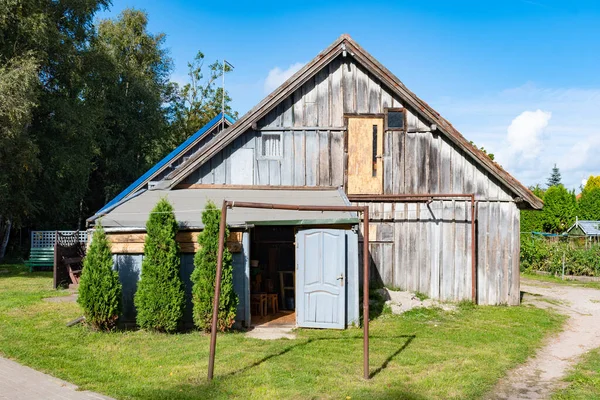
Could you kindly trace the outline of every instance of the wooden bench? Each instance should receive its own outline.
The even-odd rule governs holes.
[[[49,248],[30,248],[30,254],[29,259],[25,261],[25,265],[29,267],[29,271],[32,272],[34,268],[47,267],[52,268],[54,265],[54,248],[53,247]]]

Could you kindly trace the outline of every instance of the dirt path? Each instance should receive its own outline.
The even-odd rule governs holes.
[[[545,308],[553,308],[569,317],[562,332],[548,340],[545,346],[539,350],[537,354],[524,364],[509,372],[508,376],[499,383],[491,395],[485,398],[490,399],[549,399],[553,391],[560,388],[561,380],[582,354],[594,348],[600,347],[600,290],[525,279],[521,280],[521,291],[525,292],[523,303]]]

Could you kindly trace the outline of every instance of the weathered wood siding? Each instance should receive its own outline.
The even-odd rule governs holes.
[[[470,201],[455,200],[451,201],[434,201],[429,204],[421,203],[355,203],[359,205],[369,205],[371,223],[369,232],[372,282],[399,289],[423,292],[432,298],[450,301],[471,300],[472,269],[471,256],[471,218]],[[477,281],[478,303],[483,304],[519,304],[519,211],[515,204],[510,202],[478,202],[477,206],[476,233]]]
[[[343,186],[347,160],[345,114],[383,114],[386,107],[403,107],[402,101],[350,57],[339,57],[282,102],[257,123],[256,129],[247,132],[190,175],[183,183],[192,184],[238,184],[304,186]],[[408,108],[406,132],[384,131],[383,156],[383,194],[475,193],[478,204],[477,236],[478,290],[480,304],[518,303],[519,216],[511,192],[438,131],[432,131],[429,124]],[[371,250],[375,275],[386,285],[428,293],[431,297],[446,300],[469,299],[471,294],[470,207],[463,201],[438,201],[430,204],[372,203],[373,215],[388,215],[375,224],[377,231]],[[281,156],[264,158],[262,150],[262,134],[281,134]]]
[[[335,60],[258,122],[257,131],[250,130],[189,176],[184,182],[190,184],[231,184],[239,181],[238,174],[244,175],[246,184],[267,185],[318,186],[340,186],[344,184],[345,152],[344,146],[346,130],[344,119],[344,114],[369,113],[382,114],[386,107],[402,107],[401,101],[397,98],[375,78],[348,58]],[[385,194],[460,193],[476,193],[478,199],[497,200],[510,200],[511,196],[504,187],[438,132],[431,132],[428,124],[409,110],[407,112],[407,133],[390,131],[384,133],[383,176]],[[281,157],[263,157],[261,151],[261,133],[281,134]],[[255,152],[251,171],[240,171],[235,161],[241,157],[241,153],[250,149]]]

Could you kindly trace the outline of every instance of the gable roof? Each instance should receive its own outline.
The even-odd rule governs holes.
[[[216,126],[224,120],[229,127],[236,121],[226,113],[224,119],[221,112],[204,126],[178,146],[166,156],[158,162],[135,181],[101,208],[97,213],[104,211],[120,202],[131,194],[136,192],[144,186],[171,164],[179,155],[184,153],[192,147],[195,143]]]
[[[568,229],[567,234],[577,227],[579,227],[583,233],[587,236],[600,236],[600,221],[578,220],[575,224]]]
[[[219,133],[211,143],[184,163],[181,167],[169,174],[158,187],[165,188],[172,188],[197,168],[215,155],[238,137],[251,128],[253,123],[258,121],[301,86],[342,53],[353,58],[377,78],[395,94],[410,108],[421,117],[436,125],[438,131],[442,132],[447,138],[466,153],[485,170],[513,192],[518,198],[524,200],[529,207],[536,209],[541,209],[544,203],[528,189],[480,150],[470,143],[445,119],[436,111],[404,86],[402,82],[361,47],[348,35],[344,34],[249,111],[228,129]]]

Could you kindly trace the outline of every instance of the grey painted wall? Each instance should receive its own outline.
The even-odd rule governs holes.
[[[114,268],[118,271],[120,280],[123,287],[123,311],[121,319],[122,322],[135,322],[136,314],[134,302],[134,298],[140,276],[143,254],[113,254]],[[236,321],[240,323],[247,321],[247,308],[249,311],[248,298],[248,289],[246,284],[247,276],[245,272],[248,255],[244,252],[239,253],[233,253],[233,270],[234,289],[240,300],[237,310]],[[184,286],[186,300],[183,320],[184,324],[189,325],[193,323],[192,310],[192,284],[190,278],[194,268],[193,260],[195,255],[191,253],[183,253],[181,256],[181,276]]]

